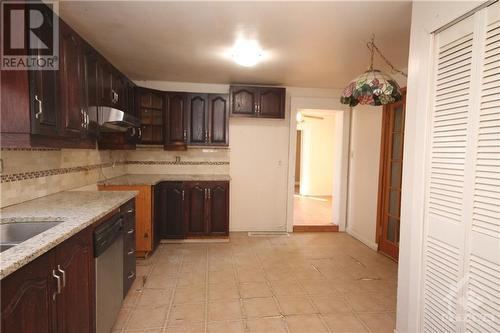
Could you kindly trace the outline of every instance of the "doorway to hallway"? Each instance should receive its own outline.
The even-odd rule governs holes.
[[[338,227],[333,222],[333,185],[335,157],[335,148],[336,112],[329,110],[313,110],[303,109],[298,111],[296,119],[297,123],[295,172],[294,203],[293,221],[294,231],[338,231]]]

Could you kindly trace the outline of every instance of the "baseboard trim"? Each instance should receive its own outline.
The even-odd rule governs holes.
[[[338,225],[332,225],[294,225],[293,228],[293,232],[338,232],[339,228]]]
[[[347,233],[361,242],[372,249],[376,251],[378,251],[378,244],[374,242],[368,240],[363,237],[356,232],[351,229],[348,228],[346,231]]]

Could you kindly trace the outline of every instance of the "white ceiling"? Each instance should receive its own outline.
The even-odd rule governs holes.
[[[372,33],[376,33],[376,43],[397,68],[407,68],[411,12],[410,2],[250,2],[197,2],[95,1],[60,1],[60,15],[115,65],[133,80],[151,80],[220,83],[247,83],[329,88],[341,88],[369,66],[369,55],[366,44]],[[264,50],[270,57],[253,68],[242,67],[223,56],[241,33],[248,38],[256,38]],[[387,71],[388,67],[376,58],[376,66]]]

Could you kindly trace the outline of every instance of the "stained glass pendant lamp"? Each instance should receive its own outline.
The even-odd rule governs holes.
[[[401,74],[406,77],[407,74],[395,68],[382,54],[374,42],[374,34],[371,39],[367,44],[368,49],[370,50],[371,60],[369,69],[364,73],[360,75],[350,82],[348,86],[344,89],[341,98],[341,103],[353,107],[359,104],[377,106],[388,104],[401,100],[402,96],[400,88],[396,81],[389,75],[384,73],[379,70],[373,68],[373,61],[375,52],[390,66],[393,71]]]

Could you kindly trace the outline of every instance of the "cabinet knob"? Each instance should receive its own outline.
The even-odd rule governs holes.
[[[35,95],[34,98],[38,103],[38,111],[39,112],[35,113],[35,118],[37,119],[41,118],[39,117],[43,114],[42,101],[37,97],[39,96]]]

